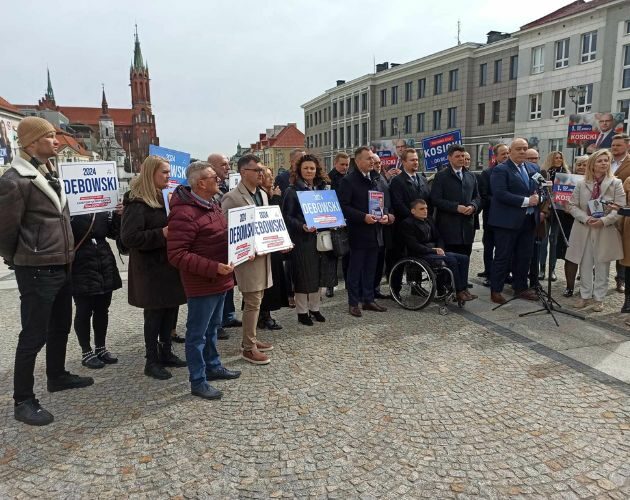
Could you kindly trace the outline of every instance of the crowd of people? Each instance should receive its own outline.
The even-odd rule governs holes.
[[[483,225],[483,271],[480,275],[493,303],[504,304],[503,288],[508,282],[519,299],[538,300],[536,289],[544,277],[556,280],[556,260],[565,260],[566,297],[573,296],[579,271],[579,294],[573,306],[602,312],[611,262],[616,261],[616,290],[627,295],[621,312],[630,313],[630,228],[616,210],[626,204],[626,193],[630,192],[630,139],[625,135],[613,136],[610,147],[578,157],[570,170],[561,151],[552,151],[540,167],[538,153],[521,137],[494,147],[497,164],[477,173],[470,169],[470,156],[461,144],[448,147],[448,162],[431,177],[420,172],[418,151],[404,148],[396,165],[385,169],[381,158],[367,147],[358,147],[353,156],[337,153],[332,171],[326,173],[317,157],[299,149],[290,153],[291,168],[277,176],[252,153],[238,159],[239,184],[228,190],[229,159],[215,152],[205,161],[193,160],[186,170],[187,185],[178,186],[170,199],[168,216],[162,190],[168,186],[170,167],[165,159],[149,155],[116,212],[71,216],[52,157],[56,154],[55,128],[42,118],[26,117],[17,127],[21,152],[0,180],[0,254],[14,270],[20,294],[22,327],[16,351],[14,379],[15,419],[31,425],[48,425],[55,417],[40,405],[33,391],[36,354],[46,345],[47,388],[50,392],[90,386],[94,379],[69,373],[65,367],[67,341],[72,324],[72,299],[75,303],[74,329],[82,352],[82,366],[96,370],[119,361],[106,347],[108,314],[113,292],[123,286],[108,238],[115,239],[120,252],[128,255],[128,303],[144,311],[145,375],[161,381],[172,377],[169,368],[188,367],[192,395],[207,399],[219,399],[223,393],[209,383],[214,380],[239,378],[241,372],[223,367],[217,346],[218,339],[229,338],[228,328],[241,327],[241,358],[254,365],[270,364],[273,345],[258,338],[258,330],[282,330],[272,313],[284,307],[295,308],[298,324],[310,327],[326,322],[321,296],[335,296],[339,261],[347,290],[348,313],[354,317],[388,310],[381,301],[392,297],[380,288],[391,267],[406,254],[450,268],[458,302],[475,300],[468,274],[475,233]],[[234,207],[280,205],[293,246],[290,251],[254,255],[237,267],[228,261],[228,211]],[[340,253],[320,248],[319,231],[306,223],[297,193],[331,189],[336,192],[346,223],[336,236],[347,242],[347,250]],[[557,204],[557,218],[543,180],[570,173],[582,174],[567,205]],[[179,307],[187,303],[186,331],[183,339],[176,331]],[[172,342],[185,342],[185,360],[176,355]],[[242,305],[234,304],[234,287],[239,289]],[[389,290],[397,291],[402,285],[393,278]],[[372,200],[382,200],[382,206],[374,210]]]

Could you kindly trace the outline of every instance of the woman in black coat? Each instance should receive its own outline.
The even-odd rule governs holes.
[[[292,275],[294,286],[296,308],[299,322],[309,326],[313,325],[312,317],[319,322],[325,322],[324,318],[320,311],[320,287],[327,287],[336,286],[337,282],[336,273],[336,258],[332,252],[318,252],[316,231],[315,227],[307,227],[297,193],[299,191],[328,189],[326,177],[322,170],[318,159],[314,155],[306,154],[297,162],[295,171],[291,176],[291,184],[285,193],[283,204],[283,213],[294,248],[291,253]]]
[[[118,359],[106,350],[106,344],[109,307],[111,303],[113,291],[122,287],[122,282],[119,274],[114,255],[106,238],[115,239],[117,236],[111,213],[104,212],[90,215],[80,215],[71,217],[71,225],[75,243],[75,256],[72,266],[72,293],[76,307],[74,327],[82,352],[82,365],[91,368],[102,368],[107,364],[117,363]],[[95,350],[92,350],[90,339],[90,320],[93,323]]]
[[[187,302],[177,269],[169,264],[166,251],[168,229],[167,216],[161,190],[167,187],[170,171],[169,163],[157,156],[150,156],[142,163],[140,175],[133,180],[129,192],[125,194],[121,233],[122,244],[129,249],[128,290],[128,304],[144,309],[144,333],[146,357],[145,375],[162,380],[170,378],[172,374],[164,368],[170,366],[177,367],[186,366],[186,362],[177,357],[172,351],[171,334],[178,306]]]

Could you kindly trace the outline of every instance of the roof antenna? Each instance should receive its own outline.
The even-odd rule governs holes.
[[[457,45],[461,45],[460,35],[461,33],[461,23],[459,19],[458,18],[457,25]]]

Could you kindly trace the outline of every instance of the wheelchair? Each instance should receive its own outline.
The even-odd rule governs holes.
[[[446,265],[444,261],[429,262],[420,258],[412,257],[405,257],[396,263],[390,271],[389,280],[391,294],[396,303],[405,309],[412,310],[421,310],[433,301],[440,303],[439,311],[440,315],[446,315],[448,311],[448,304],[454,302],[461,308],[465,306],[465,301],[457,300],[453,273]],[[396,284],[400,282],[400,289]]]

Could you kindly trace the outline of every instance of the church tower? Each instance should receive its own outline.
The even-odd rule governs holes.
[[[119,179],[122,173],[122,168],[124,167],[125,153],[124,149],[120,146],[115,136],[115,130],[114,121],[110,115],[103,85],[102,96],[101,114],[99,118],[99,135],[98,150],[103,160],[108,160],[115,161],[119,169]]]
[[[134,37],[134,51],[133,60],[130,69],[130,80],[132,104],[132,141],[131,152],[134,171],[138,169],[143,160],[148,156],[150,144],[159,145],[159,140],[156,133],[155,120],[151,107],[149,68],[143,59],[136,25]]]
[[[53,90],[50,75],[49,69],[47,69],[47,89],[43,99],[39,99],[38,106],[42,109],[56,110],[58,109],[56,104]]]

